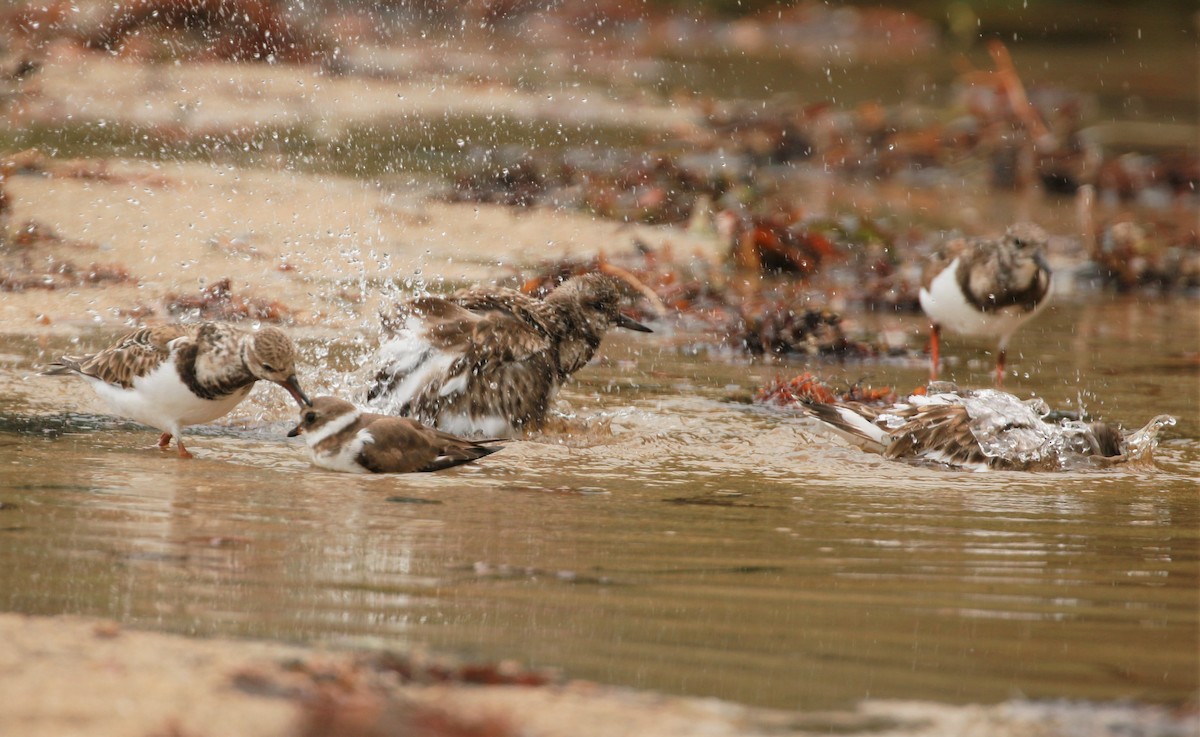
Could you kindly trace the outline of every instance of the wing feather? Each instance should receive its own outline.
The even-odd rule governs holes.
[[[65,356],[59,361],[51,365],[46,374],[78,373],[127,389],[132,387],[134,379],[147,375],[170,356],[170,342],[187,334],[186,329],[178,325],[165,325],[138,329],[123,336],[116,344],[94,354],[80,357]]]

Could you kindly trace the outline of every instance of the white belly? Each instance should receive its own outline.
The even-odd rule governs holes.
[[[126,389],[86,376],[96,392],[117,414],[158,429],[175,433],[185,426],[205,423],[226,415],[248,396],[253,384],[226,397],[215,400],[202,399],[191,392],[180,378],[172,360],[168,360],[145,376],[135,378],[131,389]]]
[[[367,469],[358,464],[357,458],[365,444],[375,442],[373,437],[365,427],[357,433],[351,440],[331,452],[317,452],[314,447],[311,454],[314,464],[323,468],[336,471],[354,473],[368,473]]]
[[[386,414],[397,414],[404,405],[415,400],[429,388],[434,387],[438,396],[447,397],[464,391],[467,387],[467,378],[465,374],[452,375],[449,370],[460,356],[434,347],[416,328],[422,327],[417,319],[410,317],[409,323],[396,337],[382,343],[377,354],[380,369],[392,374],[403,373],[407,375],[388,393],[377,397],[369,403],[372,407]]]
[[[997,337],[1003,345],[1020,326],[1039,312],[1049,300],[1044,300],[1034,310],[1026,311],[1016,305],[989,312],[981,311],[967,300],[960,287],[957,274],[960,262],[957,258],[934,278],[928,288],[922,288],[919,293],[919,300],[922,308],[931,321],[952,332],[964,335]]]
[[[508,418],[498,415],[473,415],[444,411],[437,418],[437,429],[451,434],[468,437],[503,438],[516,436],[517,431]]]

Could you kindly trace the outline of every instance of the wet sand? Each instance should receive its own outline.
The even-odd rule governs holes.
[[[0,732],[28,737],[55,737],[66,734],[123,737],[237,735],[244,737],[278,737],[319,734],[358,737],[397,735],[503,735],[595,737],[638,734],[666,737],[702,734],[721,736],[852,734],[918,737],[1033,737],[1063,734],[1124,735],[1131,728],[1166,737],[1194,734],[1195,715],[1172,713],[1160,708],[1017,702],[988,706],[949,706],[918,702],[866,702],[854,711],[806,713],[750,708],[717,700],[675,697],[575,681],[528,685],[411,684],[378,662],[422,663],[435,671],[437,661],[426,656],[396,656],[391,661],[349,652],[243,640],[197,639],[124,629],[109,621],[72,617],[30,617],[0,613]],[[475,671],[485,679],[507,670],[489,667]]]

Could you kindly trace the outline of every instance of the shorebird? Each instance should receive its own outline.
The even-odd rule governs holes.
[[[510,436],[522,430],[539,426],[545,419],[552,398],[562,384],[592,358],[606,332],[613,326],[643,332],[652,330],[620,313],[618,281],[604,274],[594,273],[568,279],[542,300],[511,289],[472,288],[444,298],[423,297],[399,304],[381,315],[385,336],[375,357],[379,367],[367,394],[370,407],[389,414],[411,417],[449,432],[465,435]]]
[[[995,389],[961,391],[946,382],[935,382],[927,395],[917,394],[887,406],[875,406],[858,403],[826,403],[801,400],[805,412],[856,445],[887,458],[922,462],[976,471],[992,469],[1017,470],[1058,470],[1085,465],[1111,465],[1147,457],[1156,444],[1159,430],[1176,422],[1169,415],[1158,415],[1137,432],[1127,433],[1114,424],[1073,419],[1055,419],[1041,399],[1022,401],[1015,396]]]
[[[943,245],[926,266],[919,296],[920,304],[931,322],[931,380],[937,380],[940,354],[940,339],[942,327],[963,335],[995,337],[998,342],[995,382],[998,387],[1003,383],[1008,343],[1017,329],[1047,306],[1052,276],[1041,252],[1048,240],[1044,230],[1032,223],[1019,223],[1010,227],[1001,239],[954,239]]]
[[[180,458],[192,458],[182,440],[182,427],[212,421],[232,411],[250,392],[256,380],[268,380],[285,388],[302,407],[309,403],[296,378],[296,352],[293,343],[279,328],[267,327],[255,332],[224,323],[207,322],[192,326],[172,325],[143,328],[129,333],[108,348],[87,356],[66,356],[51,364],[42,375],[81,375],[115,413],[163,431],[157,446],[165,450],[174,436]]]
[[[302,408],[300,423],[288,433],[288,438],[303,435],[315,464],[331,470],[356,473],[403,473],[436,471],[471,462],[497,451],[501,447],[484,445],[492,441],[472,441],[436,430],[411,419],[362,412],[349,402],[333,397],[316,397],[311,407]]]

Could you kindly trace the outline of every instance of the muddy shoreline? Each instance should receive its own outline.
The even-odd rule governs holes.
[[[467,666],[421,653],[380,654],[242,640],[198,639],[126,629],[111,621],[71,616],[40,617],[0,613],[0,731],[32,737],[69,734],[132,737],[238,734],[244,737],[326,736],[383,737],[390,735],[502,735],[606,737],[610,735],[776,735],[863,734],[920,737],[1007,737],[1068,734],[1113,735],[1130,733],[1184,737],[1200,726],[1195,709],[1174,711],[1159,707],[1058,702],[1011,702],[990,706],[962,706],[896,701],[865,702],[854,710],[804,713],[746,707],[713,699],[676,697],[528,673],[513,664]]]

